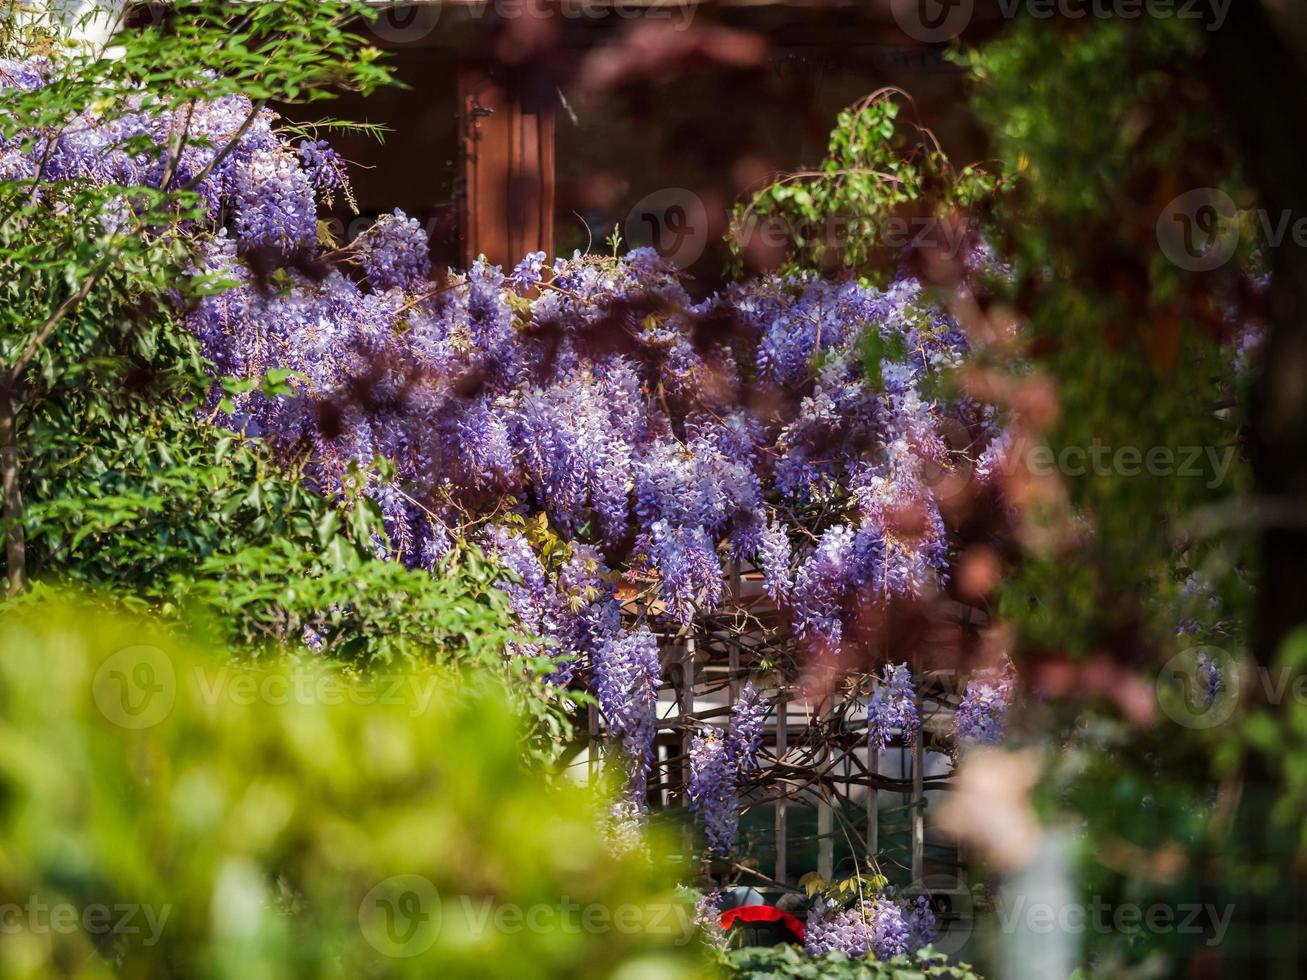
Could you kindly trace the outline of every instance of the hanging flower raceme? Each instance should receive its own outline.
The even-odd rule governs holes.
[[[725,949],[728,941],[727,934],[720,924],[721,910],[721,892],[715,889],[698,898],[694,906],[693,924],[699,929],[704,944],[717,949]]]
[[[419,291],[426,288],[430,277],[430,261],[426,234],[416,219],[409,218],[397,208],[392,214],[384,215],[358,237],[355,243],[360,262],[372,287],[378,290],[394,288],[411,291]]]
[[[812,554],[800,568],[791,591],[795,630],[800,639],[819,652],[836,652],[839,648],[843,633],[843,599],[848,588],[857,577],[856,533],[848,525],[839,525],[826,531]]]
[[[909,932],[908,939],[908,950],[915,950],[931,945],[937,938],[938,923],[928,897],[920,894],[908,907],[905,917]]]
[[[1008,663],[1002,669],[975,675],[969,680],[955,713],[954,722],[954,738],[957,745],[976,744],[996,744],[1001,741],[1005,732],[1007,717],[1015,686],[1015,672]]]
[[[1202,685],[1204,706],[1210,706],[1220,694],[1224,688],[1224,682],[1220,666],[1215,659],[1206,653],[1199,653],[1197,660],[1198,675]]]
[[[709,850],[718,855],[728,855],[734,846],[738,825],[737,770],[722,731],[710,726],[706,732],[693,736],[690,747],[688,796],[691,808],[704,826]]]
[[[876,687],[868,704],[868,743],[870,747],[883,750],[891,741],[895,732],[901,733],[904,743],[910,745],[919,737],[920,719],[910,672],[905,664],[887,665],[884,669],[882,681]]]
[[[748,775],[757,769],[757,756],[763,737],[763,729],[768,710],[767,702],[750,681],[733,707],[727,741],[728,754],[739,776]]]
[[[710,851],[719,855],[729,854],[734,847],[738,824],[738,791],[743,778],[757,769],[757,756],[762,739],[768,703],[749,682],[732,709],[729,729],[725,734],[719,729],[711,726],[704,732],[694,736],[691,743],[688,794],[691,807],[704,826]]]
[[[628,768],[625,791],[629,799],[643,807],[647,776],[653,761],[653,743],[655,731],[655,708],[660,675],[657,641],[645,626],[634,632],[615,635],[600,645],[593,655],[593,669],[595,692],[608,732],[618,740],[621,756]]]
[[[764,575],[765,588],[768,595],[777,606],[783,606],[788,602],[791,585],[791,567],[792,550],[788,534],[784,526],[775,522],[769,522],[760,535],[758,560]]]
[[[509,283],[519,292],[524,293],[540,285],[542,281],[542,271],[546,257],[546,253],[542,251],[537,251],[528,254],[516,265],[508,278]]]

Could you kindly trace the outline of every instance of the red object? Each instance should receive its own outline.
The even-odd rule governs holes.
[[[720,915],[719,923],[722,929],[729,929],[736,921],[751,922],[779,922],[785,925],[801,942],[804,938],[805,926],[801,921],[789,913],[768,905],[748,905],[730,909]]]

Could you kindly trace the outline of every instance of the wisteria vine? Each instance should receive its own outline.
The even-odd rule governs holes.
[[[836,658],[853,645],[868,607],[934,595],[948,581],[949,541],[933,481],[971,461],[944,436],[960,428],[981,449],[998,435],[991,411],[962,397],[941,397],[932,383],[968,353],[962,331],[907,272],[884,289],[810,276],[760,278],[697,301],[653,250],[639,248],[622,257],[528,255],[508,273],[481,260],[464,272],[432,273],[424,229],[401,212],[388,213],[348,243],[320,241],[318,204],[350,190],[343,162],[325,141],[289,139],[274,112],[230,94],[173,115],[126,111],[102,118],[92,108],[50,132],[18,134],[0,141],[0,179],[194,189],[207,220],[194,228],[195,276],[221,276],[231,287],[198,299],[182,314],[219,376],[257,381],[276,370],[289,386],[273,394],[257,386],[224,400],[218,385],[204,414],[262,441],[323,494],[365,493],[384,516],[387,538],[374,542],[379,554],[435,572],[460,542],[475,542],[498,562],[523,635],[509,655],[549,658],[555,683],[590,690],[624,777],[618,824],[630,829],[643,821],[661,675],[658,632],[681,629],[725,603],[724,562],[759,569],[765,591],[810,655]],[[734,845],[739,789],[755,768],[768,703],[750,687],[736,704],[729,730],[705,729],[692,742],[688,796],[706,827],[710,850],[726,854]],[[882,748],[894,731],[911,740],[920,727],[909,671],[889,667],[867,713],[870,740]],[[1008,689],[984,684],[967,689],[958,718],[959,739],[997,739]],[[0,86],[39,87],[49,80],[49,62],[0,63]],[[622,602],[638,595],[639,616],[623,615]],[[141,141],[177,154],[141,152]]]

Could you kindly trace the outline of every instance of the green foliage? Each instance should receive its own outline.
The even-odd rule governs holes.
[[[1040,434],[1055,459],[1098,449],[1106,454],[1079,471],[1058,467],[1077,526],[1070,540],[1028,548],[1000,586],[997,616],[1013,627],[1018,651],[1112,670],[1103,705],[1072,697],[1040,707],[1039,726],[1075,733],[1050,760],[1034,802],[1049,822],[1074,821],[1082,830],[1077,876],[1083,895],[1107,902],[1175,904],[1214,895],[1212,881],[1247,882],[1240,860],[1246,835],[1231,832],[1231,800],[1238,797],[1239,724],[1187,727],[1166,716],[1158,670],[1187,642],[1217,642],[1234,658],[1222,664],[1226,686],[1234,683],[1248,603],[1248,535],[1230,532],[1229,508],[1251,482],[1242,442],[1243,406],[1231,340],[1247,307],[1249,270],[1257,265],[1246,242],[1225,267],[1200,273],[1180,268],[1158,243],[1158,223],[1173,198],[1197,188],[1223,187],[1237,200],[1246,200],[1203,66],[1205,36],[1194,24],[1177,20],[1104,18],[1069,26],[1024,18],[961,59],[977,82],[973,105],[1013,186],[992,213],[996,242],[1012,270],[1011,283],[992,283],[988,302],[1010,304],[1021,320],[1020,373],[1045,380],[1058,405]],[[1121,975],[1185,971],[1212,954],[1194,939],[1156,932],[1085,934],[1081,956]],[[1114,465],[1112,454],[1124,448],[1172,454],[1170,473]],[[1197,572],[1214,593],[1179,601],[1180,583]],[[1184,618],[1196,623],[1197,637],[1177,640],[1176,624]],[[1000,350],[984,366],[1011,371]],[[1160,707],[1151,731],[1139,719]]]
[[[1029,366],[1053,381],[1060,413],[1045,437],[1054,457],[1071,461],[1061,472],[1073,506],[1093,529],[1070,562],[1066,553],[1037,556],[1007,582],[1001,612],[1020,624],[1028,646],[1082,653],[1110,644],[1156,644],[1175,619],[1165,600],[1174,595],[1180,569],[1231,569],[1237,556],[1183,531],[1176,522],[1200,508],[1227,500],[1248,484],[1249,472],[1240,449],[1236,375],[1228,314],[1246,264],[1237,258],[1218,271],[1190,273],[1171,262],[1157,242],[1157,221],[1173,197],[1199,187],[1229,186],[1234,169],[1201,78],[1202,33],[1185,22],[1155,18],[1139,25],[1105,18],[1066,32],[1026,19],[962,59],[978,82],[973,107],[990,132],[1004,172],[1016,176],[1013,192],[998,199],[993,222],[997,240],[1014,273],[1011,285],[993,284],[997,296],[1014,302],[1022,317],[1023,352]],[[1113,453],[1124,450],[1170,453],[1169,465],[1130,468],[1113,465]],[[1232,602],[1243,590],[1228,576],[1221,587]],[[1105,452],[1078,472],[1083,453]],[[1145,608],[1138,598],[1152,595],[1162,600]]]
[[[307,641],[324,661],[346,667],[379,669],[424,663],[475,668],[506,679],[514,702],[533,720],[531,750],[547,757],[572,734],[571,711],[583,696],[555,689],[545,678],[556,667],[550,658],[504,657],[514,618],[505,595],[493,585],[504,573],[470,544],[454,549],[434,575],[376,555],[385,532],[379,509],[368,497],[331,502],[270,461],[260,442],[217,429],[179,405],[168,420],[155,411],[142,417],[117,416],[84,433],[74,421],[54,436],[84,441],[71,461],[52,455],[30,461],[32,553],[55,581],[93,589],[103,607],[153,613],[163,624],[197,629],[246,658],[269,657],[286,648],[304,650]],[[46,600],[43,588],[21,602]]]
[[[183,187],[91,187],[46,180],[37,195],[29,181],[0,182],[0,207],[10,216],[0,227],[0,349],[17,403],[17,469],[25,508],[18,516],[28,541],[26,568],[33,578],[67,582],[114,594],[128,609],[152,608],[166,617],[203,617],[216,637],[251,654],[310,635],[329,659],[361,664],[420,660],[498,663],[508,608],[490,583],[495,574],[474,551],[460,550],[436,578],[380,559],[375,555],[385,535],[379,513],[367,498],[330,503],[269,462],[258,441],[214,429],[205,396],[212,380],[194,339],[177,320],[178,304],[227,285],[190,272],[196,234],[205,230],[197,195]],[[217,4],[189,5],[114,38],[122,53],[114,59],[52,48],[60,66],[48,85],[32,92],[6,89],[2,131],[59,136],[83,108],[92,107],[102,125],[131,110],[181,114],[233,93],[248,96],[256,110],[267,102],[314,101],[344,87],[365,92],[388,80],[373,51],[343,29],[363,8],[350,3],[294,2],[233,8]],[[167,170],[183,147],[140,146]],[[274,391],[286,378],[268,377],[264,386]],[[537,665],[522,664],[534,687]]]
[[[943,957],[926,948],[910,956],[900,956],[888,961],[879,961],[870,956],[860,959],[853,959],[838,951],[815,956],[806,955],[795,946],[784,944],[766,948],[750,947],[724,952],[722,958],[729,977],[789,977],[798,980],[926,980],[930,978],[948,978],[952,980],[980,980],[971,966],[964,963],[948,964]]]
[[[139,620],[106,615],[92,606],[43,604],[25,613],[11,612],[0,625],[0,902],[6,911],[0,977],[469,977],[686,976],[703,964],[662,864],[611,855],[595,832],[594,795],[566,779],[546,781],[520,758],[525,725],[485,676],[425,666],[345,677],[311,660],[274,659],[246,667]],[[540,916],[565,914],[574,928],[531,927]],[[542,910],[523,923],[507,907]]]
[[[15,399],[19,475],[27,511],[5,515],[33,538],[32,570],[96,582],[115,576],[125,590],[150,580],[152,598],[166,592],[183,572],[210,558],[221,537],[231,553],[285,529],[288,513],[319,528],[326,512],[285,481],[278,483],[246,450],[231,452],[194,419],[207,381],[196,343],[176,319],[177,303],[224,287],[207,277],[188,275],[201,211],[196,193],[165,179],[162,190],[47,181],[0,181],[0,208],[9,216],[0,228],[0,359],[7,365],[0,386]],[[236,93],[252,98],[256,111],[268,101],[309,101],[328,97],[334,88],[369,91],[388,77],[375,62],[377,54],[343,29],[363,9],[350,3],[293,2],[232,8],[214,3],[192,5],[114,38],[120,55],[106,59],[97,52],[53,52],[59,66],[49,84],[32,92],[6,88],[0,132],[57,140],[84,109],[95,113],[102,126],[130,111],[185,114],[201,103]],[[173,146],[135,148],[170,172],[184,145],[207,145],[192,133]],[[205,494],[216,494],[219,513],[201,517]],[[238,491],[224,484],[238,475],[256,478]],[[14,36],[18,14],[6,9],[7,38]]]
[[[902,121],[898,90],[882,90],[840,113],[830,139],[826,158],[816,170],[789,175],[756,193],[748,203],[736,207],[730,244],[737,260],[752,241],[781,241],[784,258],[781,273],[794,274],[807,270],[847,270],[874,281],[883,279],[903,248],[925,239],[944,245],[960,246],[961,238],[943,242],[962,232],[942,219],[960,207],[968,207],[996,193],[1000,182],[979,168],[970,165],[956,174],[929,132],[916,123]]]
[[[215,428],[183,404],[156,405],[144,414],[85,419],[69,411],[45,433],[47,445],[59,449],[27,460],[33,568],[78,584],[115,592],[129,608],[153,608],[166,617],[211,615],[211,628],[224,641],[254,652],[286,642],[299,643],[306,629],[319,637],[324,656],[363,664],[423,658],[484,660],[501,648],[508,614],[505,598],[490,586],[497,573],[474,550],[464,549],[449,560],[447,574],[436,576],[376,557],[376,542],[385,536],[376,504],[364,497],[337,502],[327,500],[272,463],[258,441]]]
[[[827,880],[816,872],[809,872],[799,879],[798,883],[810,900],[818,895],[842,905],[852,903],[862,898],[878,894],[888,886],[889,882],[885,876],[879,873],[853,876],[833,881]]]

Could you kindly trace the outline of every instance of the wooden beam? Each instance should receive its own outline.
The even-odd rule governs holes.
[[[483,254],[490,262],[510,269],[527,253],[537,251],[553,254],[556,167],[554,137],[554,104],[527,104],[506,81],[501,71],[467,67],[459,73],[459,97],[463,151],[463,172],[460,215],[460,237],[467,266]]]
[[[869,861],[876,861],[879,848],[878,832],[879,828],[879,791],[874,785],[868,785],[866,799],[866,847]],[[869,774],[878,774],[879,766],[879,750],[869,744],[867,769]]]
[[[823,779],[816,806],[817,812],[818,856],[818,873],[823,879],[832,880],[834,872],[834,804],[832,800],[833,793],[830,784]],[[831,706],[829,710],[822,705],[818,705],[819,717],[833,715],[835,694],[831,694]],[[823,762],[829,764],[830,749],[828,745],[823,751]]]
[[[917,883],[922,880],[924,860],[924,818],[925,800],[923,788],[924,766],[924,733],[918,733],[912,744],[912,753],[911,868],[912,882]]]
[[[783,884],[787,884],[787,805],[785,796],[781,796],[775,806],[775,880]],[[783,684],[776,705],[776,757],[779,765],[788,748],[788,702]]]

